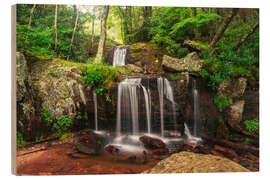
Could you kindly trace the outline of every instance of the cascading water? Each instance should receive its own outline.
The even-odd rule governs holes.
[[[93,95],[94,107],[95,123],[95,130],[97,131],[98,130],[98,126],[97,111],[97,95],[95,91],[93,91]]]
[[[127,52],[128,45],[119,45],[121,46],[116,46],[114,51],[113,62],[113,66],[121,66],[125,65],[126,56]]]
[[[193,80],[193,95],[194,111],[194,119],[193,132],[194,136],[197,136],[197,126],[199,119],[200,112],[199,107],[199,95],[198,90],[196,86],[196,80]]]
[[[147,132],[151,134],[151,93],[149,89],[147,90],[141,83],[141,78],[135,78],[131,79],[126,79],[118,85],[118,93],[117,114],[117,121],[116,130],[118,133],[122,132],[123,128],[122,126],[123,122],[130,122],[131,119],[132,121],[131,125],[132,133],[136,135],[139,131],[138,112],[138,101],[137,88],[142,88],[143,90],[145,102],[146,111],[147,127]],[[130,127],[130,124],[126,126]]]
[[[163,112],[163,95],[164,89],[163,91],[164,87],[163,79],[164,78],[160,77],[157,79],[158,89],[159,94],[160,108],[160,117],[161,131],[161,135],[163,138],[164,134],[164,121],[163,117],[164,119]]]
[[[151,131],[151,102],[150,104],[151,100],[151,96],[150,92],[151,94],[150,89],[148,92],[144,86],[141,86],[144,92],[145,102],[146,109],[147,123],[147,131],[150,135]]]
[[[122,132],[122,126],[121,121],[123,118],[123,122],[130,122],[130,118],[132,121],[131,125],[132,129],[132,133],[135,134],[139,132],[138,113],[138,104],[137,89],[140,85],[141,79],[139,78],[136,78],[132,79],[126,79],[118,85],[118,94],[117,113],[117,126],[116,130],[118,133]],[[123,106],[124,108],[121,107]]]
[[[176,129],[176,111],[174,99],[173,91],[169,81],[165,78],[159,77],[157,80],[159,96],[160,104],[160,112],[161,134],[162,138],[164,135],[164,94],[166,98],[167,99],[172,103],[173,118],[174,122],[174,129]]]

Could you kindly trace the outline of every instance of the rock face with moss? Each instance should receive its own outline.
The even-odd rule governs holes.
[[[163,160],[159,162],[156,166],[149,170],[142,172],[148,174],[169,173],[196,173],[217,172],[250,172],[249,170],[234,162],[226,158],[218,157],[219,156],[208,155],[198,154],[190,152],[179,152],[181,153],[171,155],[170,157]]]
[[[179,59],[170,57],[171,56],[164,55],[163,58],[162,65],[164,68],[166,70],[170,72],[181,72],[185,71],[190,72],[198,72],[201,70],[202,64],[196,52],[191,52],[193,53],[190,53],[183,58]]]
[[[79,65],[74,63],[68,63],[62,60],[58,59],[49,60],[40,58],[27,54],[27,62],[25,59],[23,54],[17,53],[17,94],[18,116],[17,114],[18,122],[18,131],[22,132],[25,138],[31,140],[38,137],[48,135],[51,131],[53,124],[63,117],[67,117],[72,119],[72,127],[83,125],[79,121],[83,118],[88,119],[87,114],[89,114],[89,110],[87,110],[86,106],[92,103],[91,95],[81,81]]]

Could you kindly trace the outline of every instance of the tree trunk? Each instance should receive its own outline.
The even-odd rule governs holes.
[[[54,49],[57,55],[57,40],[58,42],[57,35],[57,13],[58,7],[59,6],[55,5],[55,18],[54,23],[55,37],[55,45]]]
[[[91,39],[91,48],[95,47],[94,46],[94,31],[95,23],[95,19],[93,16],[92,22],[92,26]]]
[[[36,6],[36,4],[34,4],[31,10],[29,20],[29,24],[28,25],[30,29],[31,26],[32,18],[34,11],[34,10]]]
[[[76,31],[77,25],[79,14],[78,8],[76,8],[76,18],[73,31],[71,41],[69,48],[69,50],[67,59],[68,61],[71,53],[71,51],[73,42],[75,33]]]
[[[105,43],[106,39],[106,27],[107,19],[109,12],[109,6],[104,6],[104,11],[102,19],[102,26],[100,38],[98,48],[97,54],[95,59],[95,63],[102,63],[102,58],[104,54]]]
[[[248,33],[242,37],[240,41],[238,42],[234,48],[234,50],[238,50],[236,49],[240,48],[241,45],[247,40],[249,36],[253,34],[258,27],[259,29],[259,23],[260,22],[256,23]]]
[[[23,44],[27,45],[28,36],[29,30],[31,26],[33,13],[34,13],[34,10],[36,6],[36,4],[34,4],[30,12],[29,20],[27,33],[26,36],[25,40],[24,40]]]
[[[209,54],[211,55],[213,54],[215,46],[216,46],[216,44],[222,36],[224,32],[232,20],[233,18],[237,13],[239,9],[240,8],[234,8],[228,17],[226,17],[224,21],[223,21],[215,35],[210,44],[210,46],[212,49],[211,53]]]

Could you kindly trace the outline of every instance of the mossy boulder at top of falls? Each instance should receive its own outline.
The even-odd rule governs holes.
[[[143,173],[149,174],[168,173],[196,173],[217,172],[250,172],[249,170],[234,162],[226,158],[210,155],[199,154],[191,152],[179,152],[181,153],[174,154],[167,158],[161,161],[155,166],[152,169],[144,171]]]
[[[171,72],[198,72],[200,71],[202,67],[202,63],[199,58],[196,52],[191,52],[193,53],[190,53],[183,58],[180,59],[171,57],[166,55],[163,56],[162,65],[165,70]]]
[[[165,53],[166,55],[166,50],[160,48],[157,44],[149,43],[136,43],[131,45],[130,45],[127,58],[128,63],[137,65],[138,66],[143,68],[145,74],[146,73],[154,73],[162,71],[161,67],[162,57]]]

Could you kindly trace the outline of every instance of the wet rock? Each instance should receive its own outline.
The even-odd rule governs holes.
[[[126,161],[134,162],[139,163],[143,163],[147,162],[147,153],[145,149],[141,147],[129,145],[119,144],[109,144],[104,148],[106,152],[107,152],[111,155],[112,155],[115,160]]]
[[[101,154],[103,151],[104,146],[108,143],[108,137],[104,134],[98,133],[94,133],[96,132],[90,130],[88,131],[83,131],[78,133],[75,137],[73,143],[75,147],[76,147],[78,151],[83,153],[93,155],[97,154]]]
[[[200,60],[196,52],[191,52],[193,53],[190,53],[186,56],[183,58],[179,59],[164,55],[163,58],[162,64],[165,70],[172,72],[181,72],[185,71],[190,72],[199,72],[202,66],[202,62],[200,62]]]
[[[157,138],[152,137],[144,135],[145,136],[143,136],[139,138],[142,143],[143,143],[146,148],[153,149],[165,148],[166,147],[165,143],[161,140]]]
[[[190,152],[179,152],[181,153],[174,154],[167,158],[161,161],[155,166],[151,169],[143,172],[144,173],[150,174],[163,173],[196,173],[203,172],[201,173],[212,172],[250,172],[249,170],[234,162],[226,158],[218,157],[219,156],[208,155],[198,154]]]
[[[159,156],[164,155],[168,155],[169,153],[169,152],[168,148],[160,148],[158,149],[153,149],[152,151],[154,155],[158,155]]]

